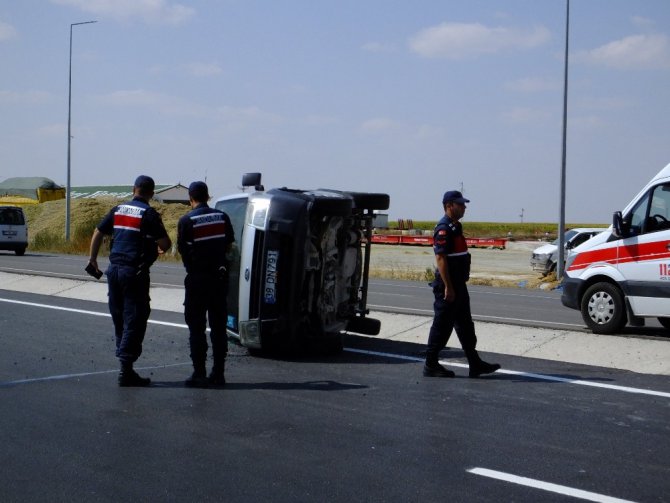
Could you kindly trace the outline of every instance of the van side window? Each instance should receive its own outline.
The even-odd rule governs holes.
[[[641,199],[631,212],[629,220],[632,235],[645,234],[670,229],[670,184],[664,184],[655,187],[643,198]]]

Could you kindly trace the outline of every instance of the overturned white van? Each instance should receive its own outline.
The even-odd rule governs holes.
[[[634,326],[643,326],[646,318],[657,318],[664,327],[670,329],[670,163],[648,183],[623,211],[614,213],[613,223],[607,231],[595,236],[574,250],[567,259],[561,300],[564,306],[580,310],[587,326],[595,333],[609,334],[619,331],[628,323]]]
[[[278,188],[265,191],[260,184],[261,176],[257,172],[244,175],[242,186],[254,188],[252,192],[218,198],[214,206],[229,215],[236,236],[229,264],[228,333],[244,346],[253,349],[290,349],[308,346],[324,346],[334,349],[341,347],[341,332],[348,331],[376,336],[380,329],[380,321],[367,317],[367,293],[373,211],[389,208],[389,196],[385,194],[336,191],[327,189],[305,190]]]

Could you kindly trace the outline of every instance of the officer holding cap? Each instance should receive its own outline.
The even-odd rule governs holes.
[[[471,313],[469,293],[467,287],[469,276],[471,259],[460,221],[464,215],[468,201],[461,192],[453,190],[445,193],[442,200],[444,215],[435,227],[434,234],[434,250],[436,261],[435,279],[432,283],[434,296],[434,319],[429,334],[423,375],[429,377],[454,377],[454,373],[438,363],[440,351],[445,348],[454,327],[469,364],[469,377],[475,377],[494,372],[499,369],[500,365],[487,363],[481,359],[476,349],[477,340]]]
[[[150,386],[150,379],[140,377],[133,369],[134,362],[140,357],[150,311],[150,299],[149,294],[150,282],[149,269],[160,253],[169,250],[172,244],[159,213],[148,204],[154,194],[155,184],[153,178],[141,174],[135,181],[132,200],[115,206],[103,219],[95,230],[91,239],[89,265],[93,274],[101,274],[97,262],[98,253],[105,235],[112,235],[112,240],[108,268],[106,272],[108,284],[108,303],[115,330],[116,344],[116,355],[120,361],[121,369],[118,380],[119,386]]]
[[[234,233],[228,214],[208,206],[209,195],[207,185],[200,180],[189,185],[189,197],[192,210],[179,219],[177,245],[187,272],[185,280],[185,320],[189,328],[190,355],[193,363],[194,371],[184,384],[190,387],[202,387],[225,384],[224,370],[227,353],[227,306],[226,299],[228,287],[227,262],[226,254],[231,248],[234,241]],[[208,379],[206,372],[207,340],[206,335],[207,319],[209,319],[213,366]]]

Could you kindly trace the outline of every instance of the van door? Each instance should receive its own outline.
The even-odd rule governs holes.
[[[640,316],[657,316],[666,317],[670,316],[670,182],[652,187],[647,194],[643,196],[624,219],[629,224],[630,236],[620,240],[618,248],[618,268],[625,279],[624,287],[634,314]]]

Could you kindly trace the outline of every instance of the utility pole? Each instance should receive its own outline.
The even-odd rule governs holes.
[[[564,241],[565,227],[565,210],[566,188],[566,169],[567,135],[567,108],[568,86],[568,59],[569,37],[569,18],[570,0],[566,0],[566,30],[565,34],[564,79],[563,116],[563,129],[562,158],[560,182],[560,204],[558,234],[558,261],[556,271],[557,279],[561,280],[564,274],[565,260],[565,245]]]
[[[72,59],[72,35],[73,27],[76,26],[86,24],[96,23],[98,21],[88,21],[84,22],[74,23],[70,25],[69,56],[69,71],[68,94],[68,124],[67,161],[66,190],[66,207],[65,230],[65,240],[70,241],[70,213],[71,191],[71,106]]]

